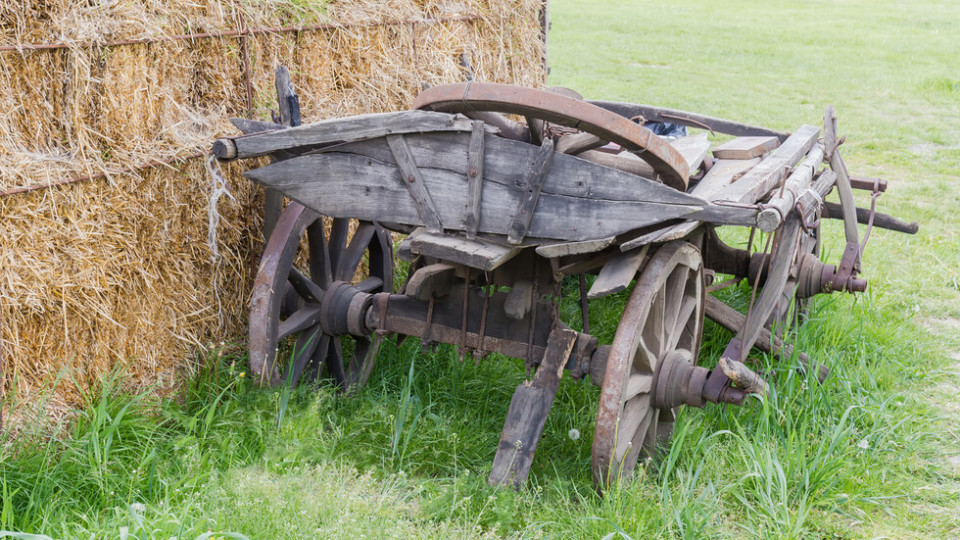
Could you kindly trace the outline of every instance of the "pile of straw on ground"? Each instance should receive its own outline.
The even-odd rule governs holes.
[[[104,375],[119,365],[136,385],[169,389],[210,344],[244,335],[248,292],[261,245],[259,207],[263,195],[233,167],[225,169],[228,193],[217,195],[203,157],[216,135],[234,133],[229,116],[267,117],[274,106],[273,71],[279,63],[289,66],[306,120],[407,108],[422,86],[464,80],[463,56],[478,80],[542,86],[544,76],[539,18],[542,0],[407,0],[316,2],[285,0],[165,0],[74,2],[67,0],[0,0],[0,354],[6,398],[28,404],[60,378],[47,413],[55,417],[77,404],[83,389],[95,387]]]

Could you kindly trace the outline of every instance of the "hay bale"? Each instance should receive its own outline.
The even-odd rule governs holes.
[[[461,57],[468,58],[476,79],[538,86],[544,83],[537,0],[439,1],[435,0],[343,1],[312,8],[286,0],[250,3],[215,0],[76,3],[65,0],[0,1],[0,312],[0,343],[4,391],[27,403],[62,377],[46,411],[55,418],[77,403],[80,390],[96,386],[104,374],[119,366],[132,375],[131,384],[164,392],[195,364],[208,344],[244,336],[249,290],[261,246],[259,214],[263,194],[232,165],[224,170],[229,192],[214,205],[219,219],[215,244],[208,243],[212,181],[201,159],[187,157],[205,152],[216,135],[234,133],[228,116],[268,117],[275,104],[272,73],[281,62],[291,69],[306,120],[407,108],[422,86],[464,80]],[[306,26],[303,31],[257,32],[238,38],[238,30]],[[184,39],[183,34],[202,32],[224,35]],[[58,44],[48,49],[29,48],[38,43]],[[247,102],[248,66],[252,100]],[[94,176],[94,180],[71,183],[74,179]],[[166,164],[141,168],[159,160]]]

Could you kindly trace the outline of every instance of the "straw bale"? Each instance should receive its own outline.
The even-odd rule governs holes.
[[[538,86],[544,83],[537,0],[355,0],[307,5],[289,0],[192,0],[76,3],[65,0],[0,1],[0,46],[63,42],[62,48],[0,52],[0,192],[100,174],[99,179],[0,197],[0,357],[3,361],[3,390],[30,405],[20,411],[43,409],[54,418],[78,403],[81,390],[96,386],[106,373],[119,368],[131,375],[129,384],[167,391],[202,358],[210,343],[243,338],[249,293],[263,239],[259,234],[262,193],[240,175],[240,166],[224,166],[228,192],[215,205],[218,221],[215,246],[208,243],[212,181],[201,159],[184,159],[206,150],[216,135],[234,133],[229,116],[267,117],[276,107],[272,74],[278,63],[289,66],[306,120],[407,108],[422,87],[465,79],[460,57],[467,58],[476,79]],[[333,27],[290,32],[257,33],[244,39],[234,36],[157,40],[179,34],[308,25],[328,22]],[[41,407],[34,398],[58,380],[56,392]],[[253,95],[248,104],[244,68],[248,61]],[[105,45],[119,40],[144,40],[149,43]],[[434,19],[463,16],[482,18],[439,22]],[[171,164],[139,169],[155,159]]]

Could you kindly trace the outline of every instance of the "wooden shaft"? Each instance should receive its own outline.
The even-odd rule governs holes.
[[[836,184],[843,214],[845,238],[848,244],[853,243],[859,245],[859,235],[857,226],[856,209],[850,178],[844,162],[836,146],[838,142],[836,137],[837,123],[836,115],[832,106],[828,105],[825,112],[824,125],[824,143],[828,153],[827,157],[831,168],[837,175]],[[855,270],[860,270],[860,257],[859,252],[854,266]]]
[[[822,146],[816,146],[808,154],[802,163],[794,169],[793,173],[788,177],[780,194],[774,196],[769,202],[764,205],[764,209],[757,215],[757,225],[763,232],[771,232],[775,230],[782,224],[785,217],[793,208],[799,194],[805,191],[811,184],[814,174],[822,161],[824,156],[824,150]]]

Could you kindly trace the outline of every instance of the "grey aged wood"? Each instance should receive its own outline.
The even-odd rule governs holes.
[[[429,257],[433,257],[486,271],[492,271],[519,253],[521,248],[500,245],[478,239],[470,240],[440,233],[433,233],[423,229],[419,229],[409,236],[411,251],[416,254]]]
[[[837,136],[837,118],[832,105],[828,105],[825,111],[824,124],[824,144],[831,169],[837,174],[836,185],[842,211],[846,243],[855,243],[859,245],[859,233],[857,225],[856,208],[849,174],[839,151]],[[861,270],[861,262],[859,252],[854,265],[855,270]]]
[[[761,156],[766,153],[773,150],[779,146],[780,142],[777,137],[769,136],[755,136],[753,137],[739,137],[717,146],[712,152],[715,158],[720,159],[743,160],[750,159]]]
[[[554,152],[554,141],[548,138],[542,142],[533,162],[525,172],[520,187],[524,190],[521,200],[508,231],[508,241],[513,244],[519,244],[527,234],[537,206],[543,186],[553,160]]]
[[[493,485],[499,485],[519,487],[526,481],[549,412],[555,397],[563,371],[575,343],[577,332],[559,327],[550,334],[543,360],[532,380],[520,383],[512,397],[488,482]]]
[[[750,160],[717,160],[701,181],[691,190],[690,194],[712,202],[720,191],[744,174],[748,170],[761,161],[758,157]],[[621,246],[621,250],[630,250],[642,245],[653,243],[662,243],[686,237],[704,223],[700,221],[685,221],[679,224],[671,225],[651,232],[625,242]]]
[[[735,333],[739,332],[746,324],[746,316],[711,295],[705,295],[705,315],[724,328]],[[784,342],[778,337],[765,328],[761,328],[754,345],[758,349],[769,354],[783,354],[789,357],[793,355],[794,349],[792,345]],[[817,370],[818,379],[822,382],[829,373],[829,367],[812,361],[806,354],[801,352],[797,355],[799,363],[807,369],[813,368]]]
[[[439,298],[447,295],[456,277],[456,267],[450,264],[438,263],[425,266],[416,270],[406,285],[405,294],[425,302],[433,298]]]
[[[614,244],[617,239],[616,235],[605,238],[575,242],[569,242],[545,244],[536,247],[536,253],[542,257],[547,258],[553,258],[599,252]]]
[[[709,218],[732,223],[751,223],[754,215],[750,210],[712,208],[700,199],[655,182],[613,169],[586,166],[576,157],[553,153],[553,161],[545,181],[527,235],[534,238],[577,241],[605,238],[677,217]],[[246,173],[254,181],[275,187],[306,206],[325,215],[413,225],[424,225],[401,179],[393,154],[381,138],[341,146],[336,149],[298,157]],[[408,146],[443,223],[449,226],[463,223],[467,152],[470,135],[465,133],[434,133],[423,135],[405,135]],[[524,192],[516,183],[523,184],[522,171],[535,160],[539,148],[487,134],[485,141],[484,185],[478,232],[505,235],[510,222],[502,216],[513,216]]]
[[[484,149],[484,124],[479,121],[474,121],[470,139],[467,159],[468,159],[467,181],[468,185],[464,220],[463,225],[467,238],[471,239],[475,237],[479,227],[480,213],[482,197],[483,181]]]
[[[418,216],[429,232],[442,232],[443,227],[438,210],[425,185],[420,171],[415,162],[405,138],[401,135],[387,135],[386,138],[395,162],[400,170],[402,181],[414,202]]]
[[[697,170],[709,152],[710,144],[706,133],[680,137],[668,142],[683,156],[689,167],[689,170],[693,172]]]
[[[330,119],[293,128],[219,139],[214,143],[214,155],[224,160],[256,157],[294,148],[325,145],[363,140],[393,134],[421,133],[442,131],[470,132],[473,128],[473,122],[465,116],[417,110],[387,113],[376,113],[337,119]],[[486,126],[487,132],[496,132],[497,128]]]
[[[625,290],[634,279],[644,262],[650,245],[645,245],[641,248],[616,255],[606,262],[587,294],[588,299],[599,298]]]
[[[757,202],[772,190],[785,178],[786,174],[813,146],[817,141],[820,129],[814,126],[804,125],[791,135],[784,143],[738,180],[723,190],[717,196],[715,200],[749,204]]]
[[[751,310],[749,324],[741,328],[737,336],[745,348],[753,347],[765,323],[770,317],[788,280],[793,261],[800,224],[798,215],[794,213],[789,215],[777,234],[779,239],[771,255],[771,266],[768,270],[763,288]]]
[[[267,122],[242,118],[231,117],[229,120],[234,126],[244,134],[248,134],[285,129],[285,126],[272,122]]]
[[[790,211],[794,208],[798,194],[807,190],[810,186],[815,173],[819,169],[824,157],[823,147],[818,145],[813,148],[801,164],[797,166],[785,181],[783,189],[771,198],[757,216],[757,225],[763,232],[771,232],[777,229]]]
[[[513,284],[507,296],[504,306],[504,310],[507,316],[514,320],[520,320],[524,319],[531,309],[533,304],[533,293],[534,285],[532,281],[528,280],[519,280]]]

